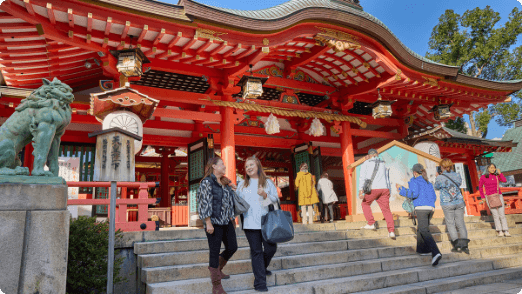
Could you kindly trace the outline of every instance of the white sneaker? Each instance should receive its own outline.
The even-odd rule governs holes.
[[[394,232],[389,232],[389,237],[394,240],[396,240],[396,234],[395,236]]]
[[[362,228],[362,229],[375,230],[376,230],[375,224],[369,225],[368,224],[363,227]]]
[[[498,231],[498,237],[504,237],[504,235],[503,231]]]
[[[432,266],[434,266],[438,265],[439,262],[442,257],[442,256],[440,253],[438,254],[434,257],[433,256],[432,262]]]
[[[420,256],[428,256],[432,255],[432,253],[419,253]]]
[[[511,237],[511,233],[510,235],[509,231],[505,231],[504,234],[505,237]]]

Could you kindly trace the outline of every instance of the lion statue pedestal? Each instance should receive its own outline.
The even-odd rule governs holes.
[[[71,88],[55,78],[52,82],[43,78],[43,85],[34,91],[17,107],[14,112],[0,128],[0,175],[30,175],[27,167],[21,167],[21,163],[17,155],[26,145],[32,142],[34,149],[34,161],[31,176],[42,176],[57,177],[59,169],[58,162],[60,139],[71,120],[71,109],[70,105],[74,99]],[[45,164],[49,167],[49,171],[44,170]]]

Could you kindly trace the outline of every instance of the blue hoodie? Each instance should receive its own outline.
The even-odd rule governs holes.
[[[425,180],[422,176],[414,177],[408,183],[409,189],[402,186],[398,193],[402,196],[413,199],[413,203],[415,207],[422,206],[428,206],[435,207],[436,196],[433,185]]]

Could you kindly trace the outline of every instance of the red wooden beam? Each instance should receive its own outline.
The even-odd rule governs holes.
[[[73,10],[72,8],[68,8],[67,12],[68,18],[69,27],[72,28],[74,28],[74,17]]]
[[[87,18],[87,32],[91,32],[92,31],[93,17],[92,13],[88,13]]]
[[[161,108],[156,108],[153,114],[154,116],[159,117],[177,118],[182,119],[196,120],[216,122],[221,122],[221,115],[219,114],[208,113],[183,110],[177,110]]]
[[[121,39],[124,40],[126,39],[127,35],[131,25],[131,22],[130,21],[126,21],[125,24],[124,28],[121,35]]]
[[[196,53],[199,53],[197,54],[204,52],[207,48],[213,44],[213,41],[212,40],[208,40],[207,42],[200,46],[200,47],[196,49]]]
[[[311,50],[310,54],[306,52],[301,54],[300,58],[297,58],[292,61],[285,61],[285,72],[287,75],[290,74],[290,70],[295,69],[300,66],[302,66],[308,63],[312,60],[316,59],[320,56],[327,52],[330,48],[326,46],[323,47],[319,46],[314,46]]]
[[[236,75],[240,75],[247,71],[249,69],[249,65],[251,64],[253,65],[262,60],[265,55],[266,57],[266,53],[262,52],[262,48],[259,48],[257,52],[251,54],[251,55],[244,58],[240,61],[240,65],[236,67],[229,69],[225,70],[225,75],[229,77],[235,77]]]
[[[13,48],[22,47],[41,46],[46,46],[47,42],[44,40],[33,40],[29,41],[25,41],[9,42],[0,42],[0,49],[4,50],[9,48],[9,49]]]
[[[153,43],[153,46],[156,46],[161,40],[165,34],[166,31],[163,27],[156,37]]]
[[[25,7],[28,13],[33,16],[35,15],[35,13],[32,3],[30,3],[30,0],[24,0]]]
[[[148,25],[144,25],[137,40],[137,44],[140,44],[144,38],[148,31]]]
[[[109,36],[112,26],[112,17],[108,17],[106,21],[106,24],[104,34],[105,36]]]

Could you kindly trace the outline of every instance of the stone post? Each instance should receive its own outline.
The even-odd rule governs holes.
[[[61,177],[0,176],[0,290],[4,293],[66,293],[66,284],[69,232],[70,213],[67,209],[67,187]]]

